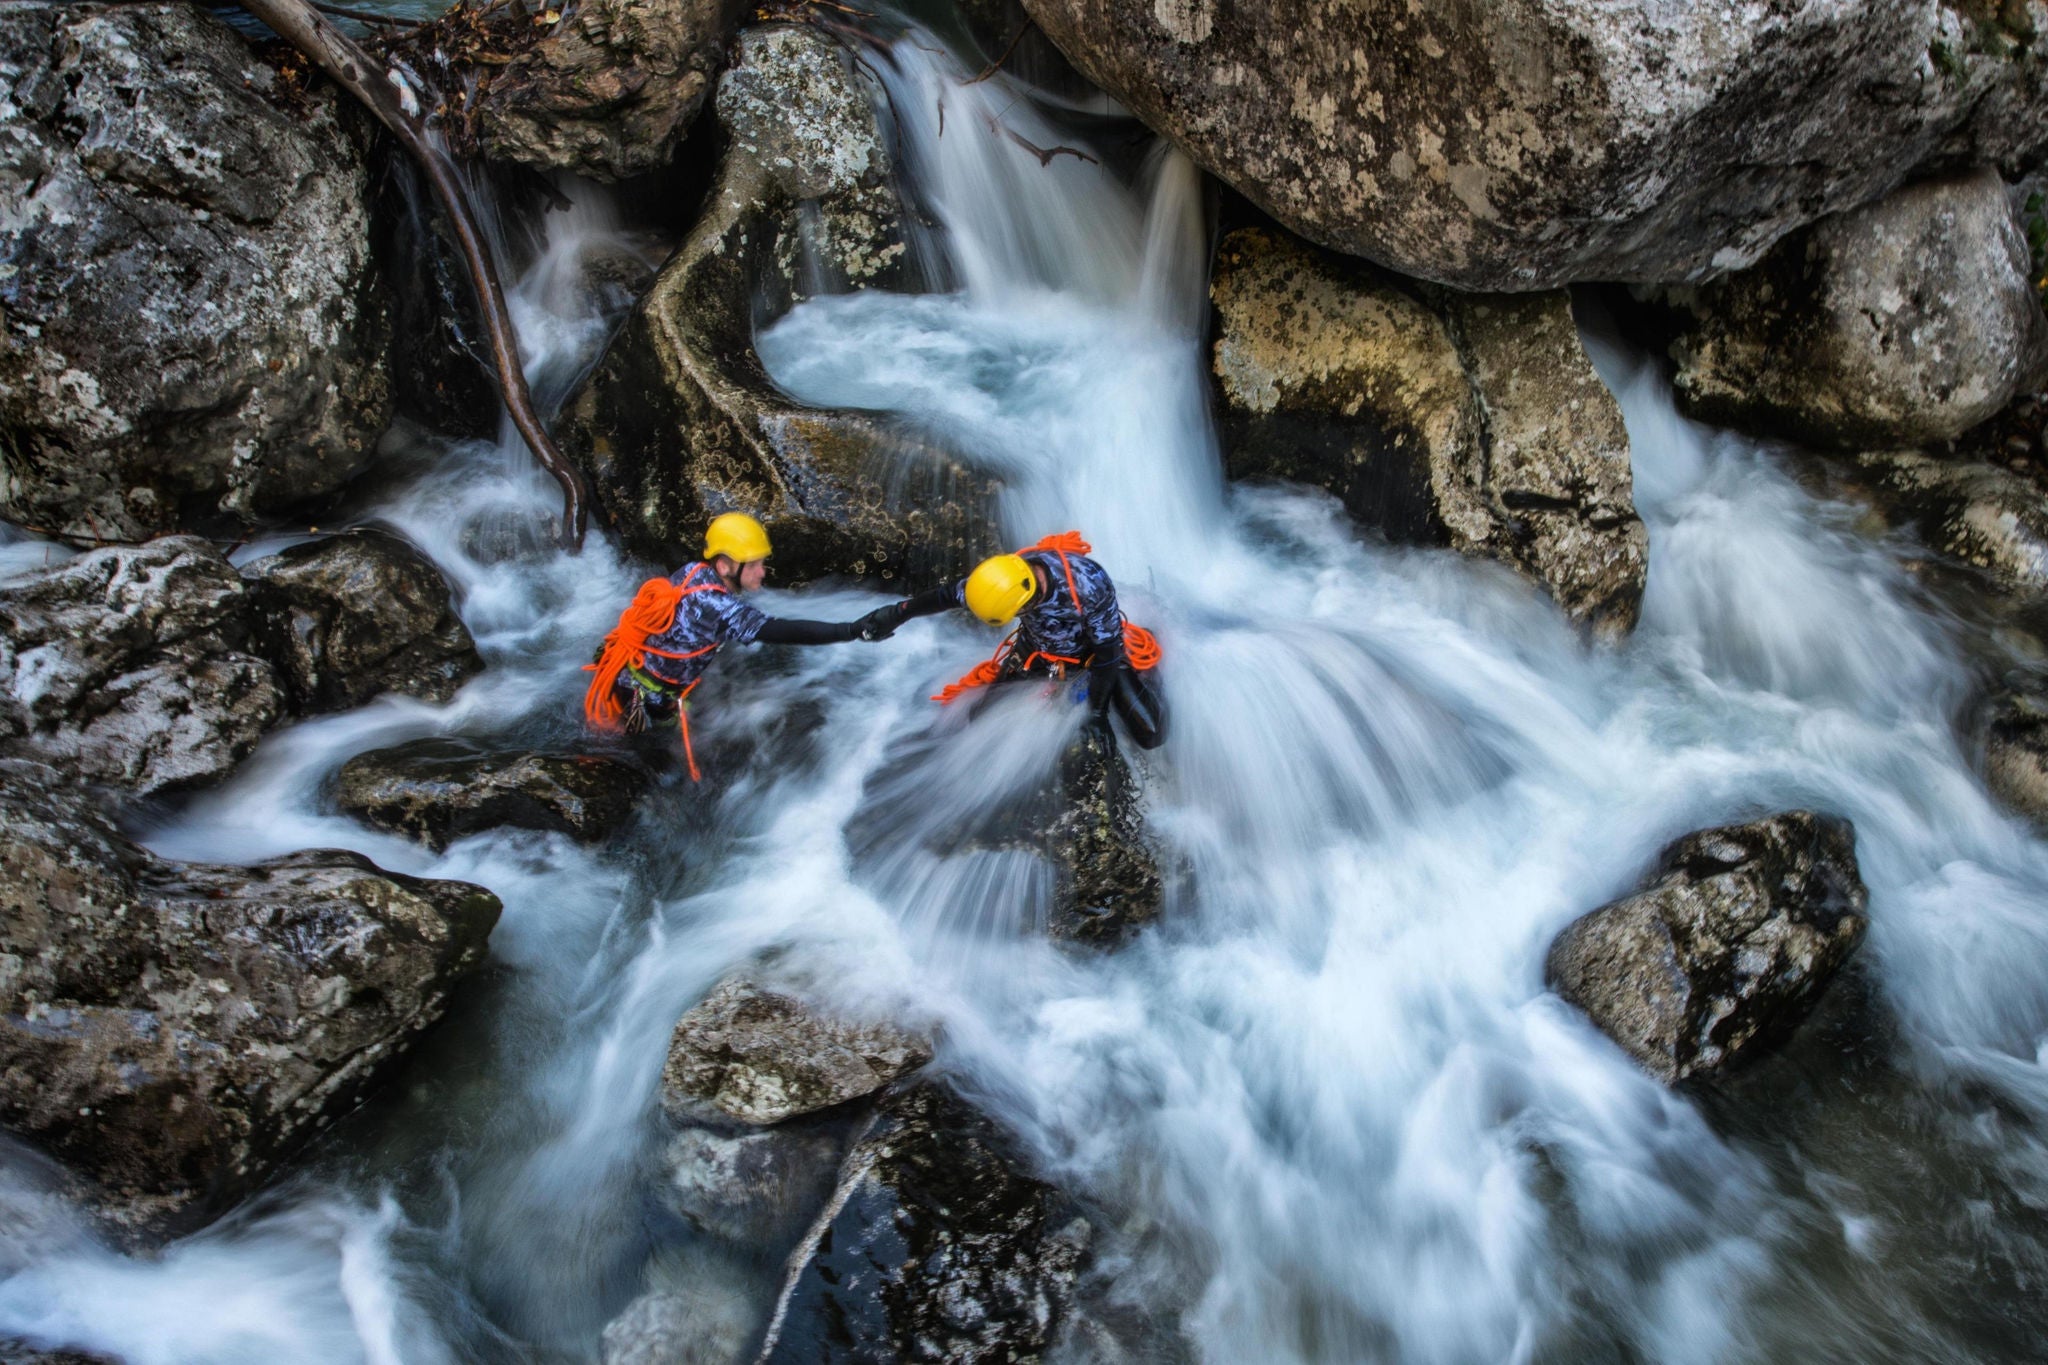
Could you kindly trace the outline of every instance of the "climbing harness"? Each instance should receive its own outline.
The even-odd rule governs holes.
[[[584,699],[585,720],[596,730],[613,734],[645,725],[644,699],[635,696],[630,719],[616,692],[621,673],[629,674],[636,688],[665,681],[642,669],[648,655],[680,660],[702,657],[722,647],[718,644],[682,653],[661,650],[648,644],[648,639],[671,629],[680,610],[682,599],[696,592],[727,592],[719,582],[693,583],[698,572],[708,566],[693,564],[680,585],[665,577],[645,580],[605,640],[597,661],[583,667],[595,674]],[[692,782],[702,780],[695,761],[687,714],[687,699],[701,678],[681,687],[661,686],[657,690],[674,697],[683,752]]]
[[[999,645],[993,656],[929,699],[947,705],[968,691],[993,683],[1003,675],[1013,651],[1017,636],[1015,631]],[[1091,547],[1076,530],[1050,535],[1016,553],[1049,552],[1058,556],[1076,613],[1086,618],[1068,554],[1091,554]],[[1134,670],[1147,671],[1159,665],[1163,651],[1150,631],[1127,620],[1123,623],[1127,659]],[[1025,658],[1017,671],[1026,673],[1041,660],[1052,665],[1055,678],[1063,677],[1066,667],[1081,665],[1082,659],[1035,651]]]

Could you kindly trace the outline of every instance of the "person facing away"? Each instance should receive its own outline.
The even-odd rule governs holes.
[[[1106,725],[1112,711],[1121,718],[1130,737],[1144,749],[1157,748],[1166,738],[1168,717],[1163,695],[1149,676],[1160,656],[1150,632],[1125,622],[1112,581],[1077,532],[1050,536],[1018,552],[988,558],[962,579],[885,607],[867,616],[881,639],[912,618],[962,607],[992,627],[1017,622],[1016,631],[994,657],[935,698],[946,703],[971,687],[1038,677],[1085,676],[1088,701],[1097,721]]]
[[[756,643],[809,645],[883,639],[895,629],[886,607],[850,622],[833,622],[771,617],[739,598],[762,587],[772,547],[765,529],[753,516],[728,512],[713,519],[707,529],[702,557],[668,576],[645,581],[588,669],[596,674],[585,695],[585,713],[593,727],[608,732],[635,732],[672,723],[677,727],[692,780],[700,779],[690,740],[686,700],[718,652],[727,645]]]

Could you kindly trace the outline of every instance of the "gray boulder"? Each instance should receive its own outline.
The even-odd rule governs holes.
[[[712,88],[727,41],[743,7],[737,0],[688,0],[663,4],[652,0],[590,0],[576,7],[507,64],[482,68],[471,108],[477,135],[487,156],[611,183],[665,167]],[[532,17],[515,8],[499,22],[533,31]]]
[[[932,1060],[930,1040],[887,1022],[834,1018],[791,994],[761,986],[743,974],[725,980],[676,1023],[662,1079],[663,1109],[677,1121],[722,1121],[754,1126],[769,1126],[865,1097]]]
[[[1913,452],[1889,451],[1859,456],[1853,466],[1884,515],[1895,524],[1912,527],[1929,548],[1980,571],[1995,593],[2023,605],[2048,600],[2048,505],[2034,481],[2000,466],[1977,462],[1954,462]]]
[[[252,586],[259,640],[277,666],[293,711],[302,714],[352,708],[388,690],[436,702],[446,701],[484,664],[469,633],[456,614],[447,582],[425,555],[390,534],[374,531],[358,531],[300,544],[253,562],[242,570]]]
[[[1546,589],[1568,614],[1604,636],[1626,634],[1638,617],[1647,560],[1647,537],[1633,506],[1628,440],[1618,406],[1595,372],[1577,336],[1568,295],[1419,297],[1372,268],[1334,258],[1268,230],[1244,228],[1220,243],[1210,288],[1218,323],[1212,358],[1228,472],[1234,477],[1274,477],[1315,484],[1336,494],[1357,521],[1399,543],[1446,545],[1503,562]]]
[[[1578,281],[1681,282],[1749,266],[1786,232],[1877,198],[1925,165],[1998,164],[2016,170],[2048,144],[2048,49],[2033,36],[2048,25],[2044,0],[1975,5],[1926,0],[1795,1],[1762,11],[1736,0],[1654,5],[1509,0],[1483,5],[1416,5],[1404,0],[1313,0],[1287,5],[1222,5],[1213,0],[1026,0],[1026,9],[1078,67],[1204,166],[1307,239],[1420,277],[1472,290],[1540,290]]]
[[[1686,411],[1705,419],[1831,448],[1926,446],[1953,439],[2004,410],[2048,365],[2048,321],[2035,290],[2028,246],[2001,179],[1989,169],[1915,185],[1866,208],[1830,218],[1781,244],[1753,269],[1669,296],[1686,316],[1673,350],[1678,398]]]
[[[1989,789],[2004,804],[2043,827],[2048,827],[2048,699],[2035,692],[2005,691],[1992,698],[1987,708],[1984,753],[1984,772]]]
[[[641,769],[590,754],[494,753],[459,739],[432,738],[357,755],[341,767],[336,798],[342,810],[376,827],[417,839],[437,850],[462,837],[504,827],[556,831],[586,842],[602,839],[628,818],[649,780]]]
[[[835,1126],[795,1122],[732,1133],[701,1127],[685,1128],[673,1137],[662,1152],[660,1196],[666,1205],[700,1230],[761,1256],[784,1255],[823,1205],[832,1188],[847,1145],[845,1133]]]
[[[286,1154],[348,1110],[444,1011],[453,984],[482,964],[500,903],[479,886],[390,875],[356,855],[338,851],[304,852],[249,868],[167,863],[119,835],[94,801],[50,768],[0,760],[0,1122],[96,1181],[121,1207],[117,1215],[148,1222],[214,1211],[258,1185]]]
[[[1068,1316],[1093,1229],[1069,1199],[1023,1170],[1004,1131],[937,1085],[926,1083],[887,1098],[848,1157],[830,1202],[793,1255],[758,1358],[764,1364],[829,1359],[877,1363],[920,1359],[975,1364],[1042,1359]]]
[[[710,514],[737,508],[762,517],[775,541],[779,574],[795,580],[827,573],[874,574],[886,580],[965,562],[985,486],[955,461],[865,414],[801,408],[775,391],[752,344],[758,308],[773,316],[804,295],[828,288],[898,286],[905,282],[904,212],[893,187],[893,161],[878,121],[879,91],[859,77],[849,52],[813,27],[774,26],[743,31],[715,99],[728,147],[705,213],[632,313],[563,417],[560,438],[588,475],[601,511],[633,551],[666,563],[691,550]]]
[[[275,671],[252,641],[250,588],[208,541],[172,536],[141,546],[95,550],[53,569],[31,572],[0,585],[0,752],[52,764],[74,780],[101,785],[137,797],[218,780],[248,753],[283,712],[285,699]]]
[[[332,93],[285,96],[276,75],[234,31],[199,7],[179,4],[80,7],[28,3],[0,8],[0,430],[0,515],[74,541],[137,540],[210,520],[253,522],[334,491],[369,466],[389,416],[388,323],[372,274],[364,154],[339,121]]]
[[[1642,889],[1573,921],[1552,943],[1545,964],[1546,982],[1667,1084],[1720,1072],[1787,1032],[1802,1019],[1864,935],[1867,894],[1856,867],[1853,830],[1846,820],[1796,810],[1745,824],[1694,832],[1666,847]]]

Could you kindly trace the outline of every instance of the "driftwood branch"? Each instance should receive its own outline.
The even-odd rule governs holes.
[[[489,340],[498,385],[516,426],[539,462],[562,488],[564,540],[580,549],[587,527],[587,491],[579,473],[554,443],[534,407],[519,359],[517,337],[497,274],[481,232],[467,204],[453,161],[428,128],[415,90],[402,74],[370,55],[303,0],[238,0],[244,9],[262,21],[370,109],[422,167],[458,241],[478,297]]]
[[[975,76],[962,83],[970,85],[985,82],[994,76],[1008,60],[1024,36],[1035,24],[1027,17],[998,56],[990,62]]]

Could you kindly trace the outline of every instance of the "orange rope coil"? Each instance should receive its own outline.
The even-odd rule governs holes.
[[[595,674],[583,700],[586,719],[595,730],[616,734],[624,727],[624,709],[616,690],[620,675],[630,668],[640,668],[649,654],[680,660],[700,657],[719,648],[718,644],[679,654],[649,646],[648,638],[666,632],[674,623],[683,598],[691,593],[726,590],[715,583],[691,585],[699,565],[679,585],[666,577],[646,580],[621,614],[617,626],[606,635],[598,660],[583,669]],[[699,678],[680,690],[676,698],[678,723],[684,753],[692,781],[702,780],[695,762],[685,703]]]

